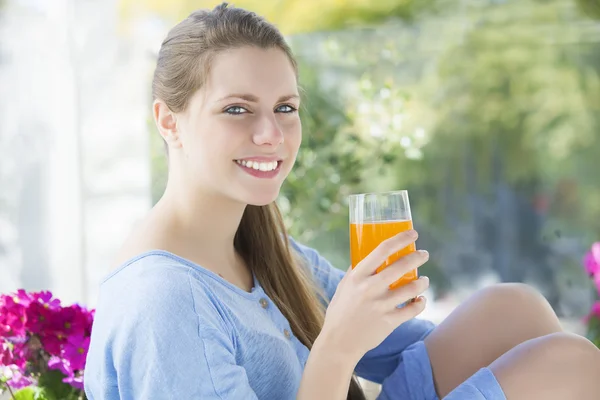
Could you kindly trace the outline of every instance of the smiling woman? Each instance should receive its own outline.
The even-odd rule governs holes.
[[[115,262],[116,269],[102,283],[88,363],[86,387],[89,398],[281,398],[296,397],[302,378],[302,368],[323,324],[323,300],[330,300],[341,272],[329,266],[319,273],[314,251],[288,240],[275,200],[294,163],[302,139],[296,62],[279,31],[255,14],[223,4],[213,10],[197,10],[170,31],[161,48],[153,83],[153,116],[159,132],[169,149],[168,184],[162,197],[136,232],[126,241]],[[348,364],[335,375],[325,392],[333,397],[364,398]],[[301,398],[314,398],[313,391],[319,389],[320,370],[327,367],[323,361],[312,361]],[[137,341],[136,347],[111,348],[121,338],[150,338],[146,346]],[[178,334],[174,342],[151,323],[176,328]],[[121,292],[124,284],[130,296],[114,296],[114,290]],[[167,350],[176,356],[166,359],[162,353]],[[162,366],[150,372],[142,366]]]
[[[92,399],[238,399],[357,400],[365,398],[353,374],[382,384],[381,399],[433,400],[446,395],[445,400],[505,400],[505,392],[513,399],[564,399],[566,392],[580,398],[598,398],[600,391],[595,371],[600,363],[600,353],[584,339],[563,334],[555,314],[540,294],[520,284],[490,287],[462,305],[438,327],[417,317],[427,303],[421,295],[430,282],[425,276],[390,291],[390,283],[428,261],[427,251],[412,252],[377,274],[378,267],[391,255],[416,242],[417,231],[405,231],[381,243],[345,275],[313,250],[289,239],[275,200],[294,163],[301,143],[301,131],[296,62],[280,31],[255,13],[223,4],[212,10],[197,10],[171,30],[161,46],[153,83],[153,116],[157,127],[169,150],[168,184],[162,197],[119,252],[114,270],[102,281],[85,371],[86,395]]]

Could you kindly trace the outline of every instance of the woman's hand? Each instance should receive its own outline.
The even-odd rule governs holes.
[[[406,273],[419,267],[428,260],[428,253],[422,250],[414,252],[401,258],[376,274],[377,268],[384,263],[387,258],[415,241],[418,235],[415,231],[407,231],[385,240],[353,269],[349,270],[340,283],[327,309],[323,328],[317,342],[326,342],[331,356],[338,356],[357,363],[364,354],[378,345],[398,326],[420,314],[425,309],[425,298],[419,297],[429,286],[429,281],[426,276],[393,290],[389,289],[390,284]],[[417,297],[417,299],[401,308],[397,306]]]

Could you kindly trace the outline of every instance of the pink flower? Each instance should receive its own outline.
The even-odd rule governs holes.
[[[27,340],[24,338],[19,338],[12,342],[9,346],[12,346],[11,353],[11,357],[5,365],[15,365],[23,370],[25,369],[27,361],[29,357],[29,349],[27,345]]]
[[[25,290],[21,289],[20,288],[17,292],[11,295],[12,298],[15,303],[20,304],[24,307],[28,307],[31,301],[31,297]]]
[[[33,383],[31,379],[23,375],[22,370],[18,366],[14,365],[3,366],[5,367],[0,366],[0,376],[7,380],[6,383],[13,389],[20,389],[28,386]]]
[[[48,324],[40,335],[40,339],[44,348],[50,355],[61,356],[63,347],[68,343],[68,338],[72,336],[89,336],[91,333],[91,321],[90,312],[78,305],[74,305],[67,307],[63,307],[52,313]]]
[[[58,370],[62,372],[65,376],[62,381],[74,387],[74,388],[83,390],[83,375],[82,371],[74,371],[69,360],[58,357],[51,357],[48,363],[49,369],[54,370]]]
[[[0,298],[0,337],[25,336],[26,308],[29,304],[29,303],[22,301],[18,295],[2,295]]]
[[[3,342],[1,343],[0,344],[0,365],[7,365],[12,364],[12,359],[13,357],[11,347],[7,342]]]
[[[90,341],[90,337],[85,337],[81,335],[74,335],[69,337],[67,342],[64,347],[63,357],[69,361],[70,365],[73,370],[84,370],[86,358],[89,347]]]
[[[595,242],[592,246],[589,252],[585,256],[583,262],[587,273],[592,277],[600,274],[600,242]]]
[[[48,368],[52,370],[57,370],[61,371],[64,375],[68,377],[73,375],[73,369],[72,369],[68,360],[56,356],[52,356],[48,362]]]
[[[600,300],[597,300],[592,306],[591,310],[589,314],[583,317],[583,322],[588,325],[590,321],[593,317],[594,318],[600,319]]]
[[[65,336],[78,335],[89,335],[91,330],[89,312],[84,308],[76,304],[71,306],[61,308],[57,313],[55,321],[57,323],[54,327],[55,331],[63,333]]]
[[[47,307],[43,304],[38,302],[32,302],[29,306],[26,311],[26,328],[29,333],[42,335],[46,334],[46,330],[51,326],[52,318],[55,312],[55,311]]]
[[[48,353],[53,356],[60,356],[62,352],[62,348],[67,341],[67,337],[63,333],[59,332],[60,333],[51,333],[40,335],[40,340],[42,344],[43,349]]]
[[[41,304],[45,308],[52,310],[58,310],[61,305],[59,299],[53,299],[53,294],[49,291],[40,291],[42,292],[31,293],[31,303],[37,303]]]
[[[69,377],[63,379],[63,382],[69,384],[73,387],[80,390],[83,390],[84,388],[83,374],[80,372],[74,375],[68,376]]]

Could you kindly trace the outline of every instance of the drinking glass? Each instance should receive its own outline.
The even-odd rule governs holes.
[[[351,263],[353,268],[383,241],[401,232],[413,229],[408,193],[405,189],[391,192],[377,193],[368,193],[349,195],[350,243]],[[417,250],[414,242],[395,253],[377,268],[377,272],[379,272],[400,258]],[[405,274],[390,285],[390,289],[394,289],[419,278],[416,269]]]

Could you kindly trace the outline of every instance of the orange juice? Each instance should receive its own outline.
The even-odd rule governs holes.
[[[413,228],[412,220],[403,220],[401,221],[390,221],[359,223],[350,223],[350,230],[351,262],[353,269],[364,258],[376,248],[382,241],[391,237],[401,232],[409,230]],[[397,252],[388,258],[376,271],[379,272],[401,257],[417,250],[414,242],[408,246]],[[404,275],[390,285],[390,289],[394,289],[419,278],[416,269]]]

